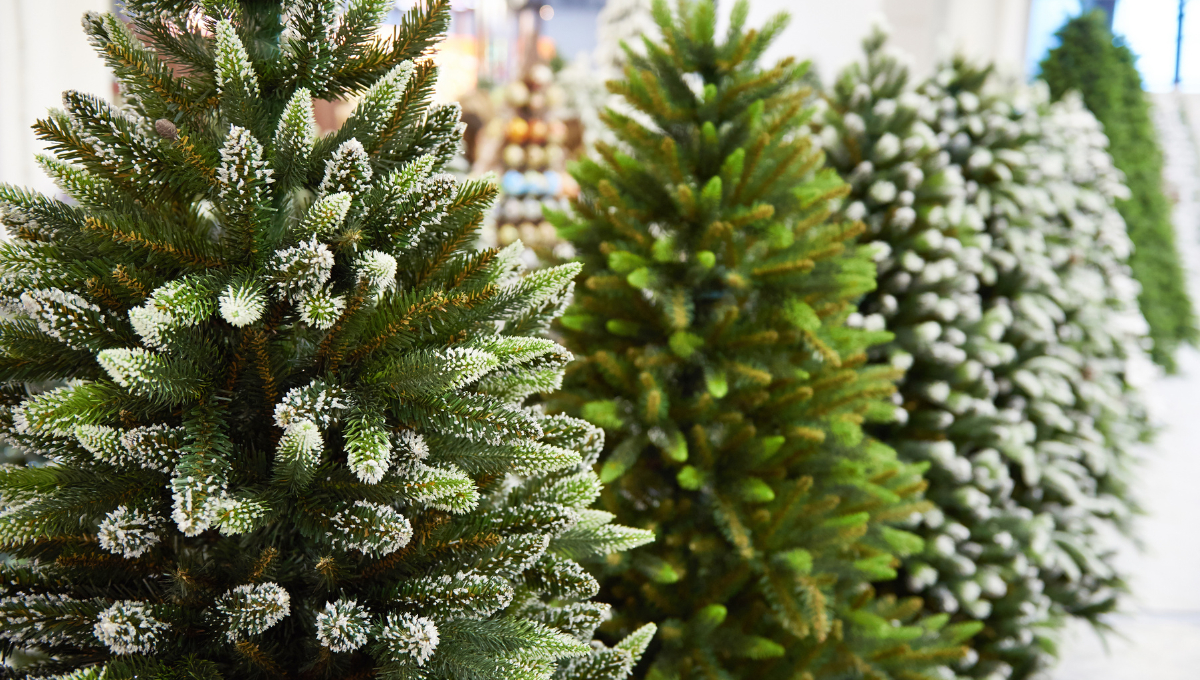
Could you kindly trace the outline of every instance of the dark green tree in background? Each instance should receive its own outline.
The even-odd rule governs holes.
[[[526,397],[557,388],[570,355],[542,334],[569,301],[578,264],[521,275],[519,246],[475,251],[471,246],[496,188],[482,181],[458,182],[442,171],[461,141],[458,107],[430,105],[437,70],[426,55],[448,22],[449,2],[435,0],[411,10],[390,40],[375,37],[391,0],[214,2],[126,1],[131,28],[113,15],[87,15],[83,27],[122,83],[124,106],[73,91],[36,129],[54,153],[42,162],[72,204],[8,186],[0,187],[0,207],[13,239],[0,246],[0,296],[12,314],[0,322],[1,431],[10,441],[51,461],[47,466],[0,468],[0,548],[15,558],[0,569],[0,658],[21,662],[2,674],[117,679],[310,678],[621,679],[629,673],[654,631],[649,624],[613,648],[587,644],[608,607],[589,601],[599,586],[578,562],[646,542],[649,533],[611,524],[612,514],[588,509],[601,490],[593,468],[604,434],[584,421],[526,406]],[[341,130],[317,137],[311,100],[352,96],[360,101]],[[25,386],[34,381],[63,381],[63,386],[31,395]]]
[[[1141,287],[1139,305],[1150,327],[1154,360],[1173,372],[1175,349],[1182,343],[1195,344],[1199,335],[1171,220],[1171,204],[1163,189],[1163,158],[1148,99],[1135,66],[1136,57],[1120,38],[1112,36],[1105,13],[1094,11],[1071,19],[1057,34],[1061,42],[1041,63],[1041,76],[1049,86],[1053,98],[1059,99],[1072,90],[1080,93],[1086,105],[1102,125],[1109,141],[1108,150],[1117,168],[1122,171],[1131,194],[1117,203],[1135,248],[1130,264]]]
[[[569,366],[566,388],[552,404],[607,429],[602,478],[611,482],[601,501],[621,522],[655,531],[657,543],[627,558],[610,558],[601,590],[617,612],[603,630],[621,635],[650,620],[661,624],[646,677],[660,679],[930,678],[964,653],[959,641],[979,630],[978,623],[946,626],[948,615],[918,618],[919,598],[875,597],[870,582],[896,578],[897,557],[922,551],[922,540],[892,525],[931,507],[922,501],[921,466],[901,464],[892,449],[863,435],[864,423],[892,419],[896,408],[886,400],[900,371],[888,366],[866,366],[866,349],[892,336],[845,325],[856,299],[875,288],[874,250],[854,245],[864,225],[830,216],[849,188],[828,168],[806,125],[814,113],[803,79],[807,68],[788,59],[763,70],[756,63],[787,20],[780,14],[760,30],[745,29],[746,2],[735,4],[725,41],[715,41],[713,3],[684,0],[674,14],[659,0],[653,12],[665,38],[661,44],[645,41],[645,57],[630,51],[626,79],[609,84],[638,114],[606,111],[604,119],[619,141],[573,169],[583,190],[574,217],[556,215],[559,232],[573,241],[585,267],[576,303],[561,320],[566,343],[581,359]]]

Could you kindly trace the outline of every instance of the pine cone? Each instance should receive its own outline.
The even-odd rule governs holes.
[[[178,131],[176,125],[168,119],[163,118],[155,121],[155,130],[161,137],[173,140],[178,139]]]

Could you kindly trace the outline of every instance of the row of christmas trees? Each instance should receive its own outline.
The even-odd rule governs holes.
[[[630,52],[626,77],[611,86],[629,108],[604,114],[614,138],[573,170],[582,192],[572,212],[549,215],[581,262],[523,274],[520,246],[473,248],[496,187],[443,174],[461,136],[458,108],[429,103],[437,69],[424,57],[447,22],[448,0],[412,9],[390,41],[374,37],[392,3],[382,0],[188,3],[142,0],[127,2],[128,25],[113,16],[86,16],[86,32],[122,83],[123,107],[76,92],[36,128],[53,153],[42,161],[70,201],[0,186],[3,221],[14,238],[0,247],[2,434],[49,464],[0,468],[0,546],[14,557],[0,568],[0,655],[15,663],[4,674],[90,679],[343,678],[567,679],[684,678],[1025,678],[1052,659],[1053,631],[1067,616],[1095,620],[1114,607],[1122,582],[1109,563],[1108,531],[1131,517],[1126,468],[1148,425],[1126,372],[1145,335],[1128,266],[1130,243],[1114,203],[1126,194],[1099,125],[1076,98],[1003,88],[988,71],[957,59],[915,86],[877,32],[866,41],[866,61],[847,70],[823,99],[810,92],[804,64],[756,65],[786,19],[746,29],[747,4],[735,4],[726,37],[716,38],[714,6],[703,0],[653,5],[663,39]],[[316,136],[311,100],[361,95],[352,117],[330,136]]]

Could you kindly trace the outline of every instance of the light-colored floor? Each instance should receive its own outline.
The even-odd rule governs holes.
[[[1067,655],[1053,677],[1057,680],[1195,680],[1200,677],[1200,615],[1137,614],[1113,620],[1118,632],[1107,637],[1107,646],[1090,630],[1073,628],[1067,632],[1064,647]]]
[[[1052,675],[1055,680],[1200,680],[1200,565],[1200,435],[1200,351],[1185,348],[1179,355],[1180,375],[1168,377],[1149,375],[1146,390],[1151,414],[1162,429],[1153,448],[1147,451],[1137,488],[1148,515],[1139,524],[1137,535],[1143,550],[1128,549],[1118,560],[1130,576],[1133,594],[1127,614],[1111,620],[1116,632],[1102,641],[1089,629],[1079,625],[1068,629],[1064,637],[1062,662]],[[1178,240],[1189,275],[1192,299],[1200,303],[1200,95],[1157,95],[1156,117],[1167,160],[1168,191],[1178,198],[1174,214]]]

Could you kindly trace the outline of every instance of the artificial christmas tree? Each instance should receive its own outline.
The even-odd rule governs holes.
[[[1027,678],[1050,663],[1054,627],[1070,614],[1094,621],[1114,605],[1113,591],[1121,582],[1106,563],[1112,547],[1105,539],[1130,518],[1126,486],[1130,450],[1145,433],[1144,411],[1124,374],[1144,335],[1127,266],[1129,244],[1112,200],[1122,193],[1096,122],[1075,101],[1047,106],[1044,93],[1030,92],[1020,102],[962,59],[944,65],[920,93],[906,91],[907,70],[885,51],[879,31],[866,41],[867,63],[846,70],[832,94],[823,137],[832,163],[853,185],[845,213],[867,220],[869,241],[881,244],[880,287],[863,300],[859,325],[889,327],[897,340],[872,351],[874,360],[909,369],[899,388],[900,420],[874,429],[907,460],[930,462],[928,496],[940,505],[915,525],[926,550],[906,560],[896,593],[924,595],[931,609],[985,624],[972,654],[958,668],[965,677]]]
[[[390,41],[374,38],[390,2],[273,2],[192,4],[147,0],[125,3],[132,29],[110,14],[85,16],[84,29],[120,79],[127,105],[117,108],[84,94],[66,92],[63,108],[35,126],[55,154],[42,163],[76,205],[3,186],[0,204],[14,239],[0,248],[0,284],[11,315],[0,324],[0,378],[6,383],[2,430],[10,440],[51,460],[45,467],[0,469],[0,545],[17,559],[1,568],[0,655],[24,654],[22,673],[88,678],[551,678],[623,678],[654,631],[647,626],[613,649],[586,645],[607,607],[588,601],[598,586],[577,561],[645,542],[646,533],[613,525],[609,513],[587,509],[600,490],[592,465],[603,435],[585,422],[523,406],[527,396],[557,387],[568,353],[540,335],[569,299],[575,265],[519,276],[520,245],[474,252],[469,247],[495,188],[440,173],[459,145],[458,109],[429,105],[436,68],[423,56],[447,22],[447,1],[412,9]],[[362,94],[353,115],[337,132],[316,138],[312,99]],[[66,386],[30,395],[22,382],[65,379]]]
[[[1135,247],[1130,263],[1141,288],[1140,307],[1150,327],[1154,360],[1173,372],[1175,348],[1182,343],[1194,344],[1200,338],[1171,219],[1171,204],[1163,189],[1163,158],[1141,78],[1135,66],[1136,57],[1120,38],[1113,37],[1106,14],[1098,10],[1070,19],[1057,34],[1061,42],[1041,63],[1041,75],[1056,100],[1073,91],[1080,92],[1086,105],[1102,125],[1109,142],[1109,152],[1131,193],[1116,202]]]
[[[994,349],[977,338],[983,311],[980,289],[984,254],[973,223],[961,219],[964,198],[963,175],[930,127],[938,116],[933,100],[912,90],[907,66],[886,48],[886,33],[878,26],[864,41],[865,61],[847,67],[829,94],[820,137],[830,162],[852,187],[842,212],[848,218],[863,219],[868,228],[862,238],[880,253],[878,289],[865,296],[851,325],[892,330],[896,339],[871,351],[873,360],[906,370],[894,399],[899,408],[897,423],[880,426],[878,433],[908,459],[921,462],[925,448],[949,447],[951,460],[971,472],[970,458],[953,459],[959,439],[970,439],[972,432],[953,434],[956,413],[943,404],[950,394],[988,397],[988,386],[995,381],[988,370],[966,370],[968,360],[983,365],[978,355]],[[955,554],[953,542],[950,553],[930,567],[924,553],[906,562],[903,572],[910,582],[927,581],[956,594],[971,584],[987,586],[984,600],[974,596],[962,607],[984,620],[992,598],[1004,592],[993,565],[977,570],[972,562]],[[963,488],[972,490],[969,480],[952,480],[943,489],[937,468],[930,472],[930,497],[939,501]],[[929,587],[913,586],[910,591],[923,595],[936,610],[959,611],[946,605]],[[923,534],[925,552],[941,551],[946,540],[934,531]],[[1005,498],[989,504],[990,513],[1005,507]],[[935,517],[944,511],[937,508],[926,515]]]
[[[582,190],[575,217],[554,216],[561,234],[573,240],[585,267],[577,304],[562,319],[565,342],[582,357],[568,368],[567,388],[553,403],[608,430],[602,477],[612,482],[601,501],[624,522],[656,530],[657,543],[626,559],[611,559],[602,581],[617,614],[604,630],[623,633],[649,620],[661,623],[647,678],[822,678],[827,677],[926,678],[963,652],[957,641],[976,632],[977,624],[944,627],[947,616],[918,620],[919,599],[873,598],[870,581],[893,579],[897,556],[921,550],[921,540],[890,525],[926,508],[918,466],[900,464],[891,448],[863,437],[863,422],[891,418],[895,408],[884,400],[899,372],[889,367],[864,367],[866,348],[890,337],[886,332],[846,328],[854,299],[874,288],[873,251],[853,245],[861,223],[828,219],[835,201],[848,190],[833,172],[820,169],[823,157],[805,130],[810,92],[800,84],[806,68],[788,59],[767,70],[755,63],[787,19],[782,14],[761,30],[743,30],[747,3],[734,5],[727,41],[715,43],[713,4],[684,0],[674,16],[662,0],[653,6],[664,42],[645,41],[645,57],[630,52],[626,79],[609,85],[638,112],[635,118],[609,109],[604,116],[621,146],[597,144],[598,159],[574,167]]]

